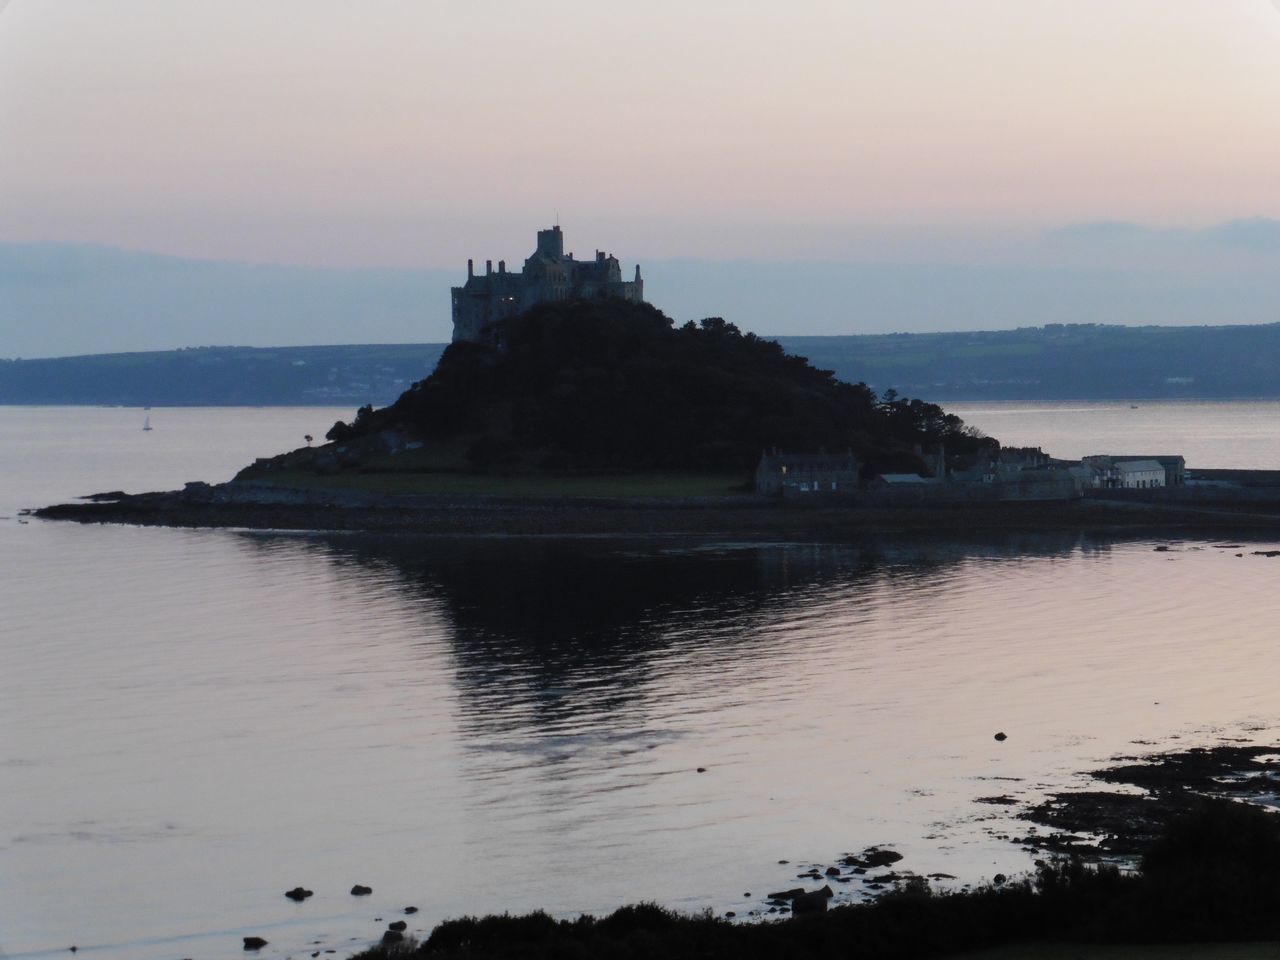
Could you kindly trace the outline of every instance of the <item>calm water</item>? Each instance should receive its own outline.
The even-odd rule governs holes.
[[[406,904],[420,906],[411,930],[466,912],[544,907],[556,913],[601,912],[638,899],[745,913],[800,869],[876,843],[895,845],[913,871],[952,873],[969,882],[1027,867],[1026,856],[993,837],[1009,830],[1006,812],[972,801],[998,792],[1032,797],[1141,740],[1161,745],[1280,735],[1280,646],[1274,642],[1280,563],[1222,543],[1105,542],[1067,536],[993,537],[982,543],[751,544],[494,538],[470,541],[93,527],[19,520],[18,509],[103,489],[141,490],[229,477],[240,464],[320,434],[346,410],[152,410],[149,434],[137,409],[0,408],[0,952],[10,957],[62,956],[71,943],[98,958],[238,957],[243,934],[268,938],[266,957],[364,945]],[[968,406],[960,414],[1008,443],[1037,443],[1054,453],[1185,451],[1191,465],[1280,467],[1276,404]],[[299,883],[317,892],[300,906],[280,894]],[[365,901],[346,894],[354,882],[375,888]]]
[[[1049,455],[1071,459],[1098,453],[1183,454],[1190,468],[1231,468],[1280,469],[1280,401],[1097,402],[1066,402],[1035,404],[1015,402],[957,403],[946,408],[1009,446],[1041,446]]]

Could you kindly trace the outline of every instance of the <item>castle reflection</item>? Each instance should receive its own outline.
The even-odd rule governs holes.
[[[987,541],[877,538],[854,544],[744,544],[600,539],[502,538],[456,539],[352,535],[301,538],[245,536],[252,549],[294,549],[325,557],[348,578],[376,579],[422,611],[423,646],[437,651],[442,639],[452,661],[459,698],[459,724],[474,739],[508,742],[525,735],[579,732],[597,718],[614,728],[630,715],[643,728],[665,686],[745,680],[769,671],[779,658],[794,656],[806,633],[775,626],[838,602],[850,617],[862,598],[887,583],[924,605],[932,592],[946,589],[949,572],[975,558],[1045,556],[1105,550],[1108,543],[1068,533],[995,537]]]

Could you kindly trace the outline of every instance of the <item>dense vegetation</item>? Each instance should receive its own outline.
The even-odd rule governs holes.
[[[985,442],[936,405],[889,395],[879,399],[866,385],[844,383],[777,345],[716,318],[677,327],[655,307],[613,299],[545,304],[495,327],[493,344],[455,343],[447,349],[432,376],[409,389],[392,406],[380,410],[362,409],[353,424],[336,424],[329,439],[346,440],[386,430],[401,431],[430,443],[464,437],[469,466],[483,470],[743,470],[752,468],[765,448],[778,447],[789,451],[852,450],[866,462],[912,470],[920,464],[911,451],[944,443],[953,456],[970,454]]]
[[[694,958],[771,958],[853,957],[880,960],[932,957],[999,945],[1052,941],[1153,943],[1271,940],[1280,937],[1280,822],[1275,814],[1232,801],[1213,800],[1170,825],[1133,873],[1066,860],[1047,861],[1032,879],[953,894],[935,893],[920,879],[870,905],[848,906],[778,922],[741,925],[708,916],[684,916],[653,905],[627,906],[602,919],[555,920],[545,914],[456,919],[438,925],[424,944],[404,943],[380,947],[361,955],[368,960],[392,956],[463,960],[487,958],[579,958],[643,960]]]

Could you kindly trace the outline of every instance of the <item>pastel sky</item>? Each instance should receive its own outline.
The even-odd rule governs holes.
[[[0,17],[0,240],[102,243],[187,256],[337,266],[455,266],[467,256],[524,256],[534,228],[559,218],[571,235],[637,257],[972,257],[1048,228],[1097,219],[1194,228],[1238,217],[1280,217],[1280,14],[1270,0],[651,0],[644,3],[378,0],[13,0]]]
[[[461,281],[467,258],[519,261],[531,251],[534,231],[558,220],[579,257],[601,248],[645,266],[646,295],[679,321],[718,313],[764,335],[995,328],[1050,322],[1249,323],[1280,321],[1280,0],[651,0],[623,3],[600,0],[0,0],[0,358],[234,342],[252,344],[448,339],[448,285]],[[209,259],[250,265],[227,273]]]

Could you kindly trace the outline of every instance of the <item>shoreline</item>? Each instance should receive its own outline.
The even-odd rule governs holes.
[[[633,497],[510,497],[483,495],[404,495],[335,490],[307,490],[232,482],[213,486],[195,482],[183,490],[137,494],[119,492],[92,494],[78,503],[63,503],[22,511],[26,515],[51,520],[164,527],[428,534],[454,536],[746,535],[800,541],[856,539],[866,534],[1072,531],[1125,534],[1231,531],[1280,531],[1280,503],[1201,500],[1194,502],[1096,499],[958,504],[874,506],[836,501],[785,503],[753,495],[681,498]]]
[[[241,484],[195,485],[186,491],[135,495],[102,495],[90,502],[58,505],[34,512],[34,516],[80,522],[195,528],[366,532],[373,535],[420,534],[443,536],[582,536],[628,534],[656,534],[713,537],[727,535],[802,542],[846,540],[885,534],[920,538],[982,536],[1004,533],[1090,533],[1119,537],[1222,534],[1230,526],[1248,530],[1256,536],[1280,538],[1280,512],[1270,505],[1112,503],[1099,501],[982,504],[969,506],[856,507],[831,503],[791,505],[746,496],[710,499],[604,498],[511,498],[462,495],[422,497],[310,492]],[[1090,844],[1073,839],[1084,820],[1011,829],[1013,846],[1038,847],[1047,856],[1089,852]],[[822,870],[822,878],[793,879],[777,888],[803,885],[809,893],[827,884],[841,890]],[[1115,817],[1128,817],[1131,809],[1112,806],[1098,811],[1097,823],[1110,829]],[[850,886],[869,883],[842,870]],[[1092,811],[1082,806],[1072,817],[1083,817]],[[908,865],[897,872],[903,879],[912,875]],[[887,881],[878,868],[870,877]],[[341,953],[346,944],[331,942]],[[794,870],[815,865],[796,863]]]
[[[377,960],[408,955],[452,957],[509,956],[516,947],[532,956],[562,955],[550,946],[603,956],[633,956],[620,934],[638,934],[647,948],[660,944],[673,955],[698,956],[713,942],[721,955],[785,957],[862,949],[860,955],[885,957],[1016,956],[1048,956],[1044,948],[1069,947],[1065,957],[1163,955],[1172,947],[1191,946],[1194,957],[1224,956],[1223,944],[1233,944],[1231,955],[1252,958],[1273,955],[1277,928],[1273,903],[1279,871],[1271,854],[1280,848],[1280,829],[1272,813],[1280,746],[1227,739],[1212,746],[1112,757],[1107,766],[1079,773],[1112,789],[1061,791],[1013,816],[1029,825],[1026,836],[1003,838],[1040,858],[1024,876],[1002,876],[954,891],[935,890],[929,881],[945,875],[922,875],[896,867],[902,857],[890,847],[873,847],[796,876],[814,884],[766,895],[767,912],[690,915],[647,902],[620,907],[610,915],[557,921],[544,912],[463,917],[439,922],[421,940],[405,937],[394,924],[378,944],[351,960]],[[875,892],[868,901],[832,905],[831,882],[863,881]],[[1156,952],[1135,954],[1145,942]],[[868,868],[890,871],[877,877]]]
[[[1275,932],[1270,911],[1265,918],[1222,916],[1211,929],[1218,939],[1204,942],[1191,930],[1159,935],[1163,912],[1133,924],[1099,900],[1124,893],[1137,906],[1147,906],[1147,898],[1132,894],[1149,880],[1137,869],[1142,857],[1187,822],[1209,810],[1215,843],[1227,848],[1225,828],[1257,826],[1252,814],[1274,804],[1280,747],[1271,742],[1222,737],[1205,745],[1111,757],[1103,765],[1076,773],[1087,789],[1059,790],[1040,803],[1008,805],[1008,824],[1027,823],[1025,836],[1002,837],[1010,845],[1042,858],[1028,872],[978,880],[948,889],[937,881],[964,879],[914,871],[893,843],[873,845],[853,854],[836,854],[822,863],[791,863],[786,869],[807,868],[772,892],[743,895],[746,903],[733,910],[690,912],[648,901],[623,904],[605,914],[551,915],[544,911],[458,916],[418,925],[419,907],[384,896],[368,905],[361,920],[378,933],[311,939],[302,947],[290,947],[291,924],[244,924],[216,935],[227,942],[245,941],[245,956],[260,955],[250,941],[271,947],[270,955],[308,955],[364,960],[425,955],[452,957],[561,955],[509,951],[532,949],[531,930],[548,943],[563,943],[618,925],[635,932],[649,944],[679,945],[691,934],[699,951],[708,942],[720,942],[747,957],[811,956],[820,944],[830,949],[853,943],[876,950],[864,955],[890,958],[968,956],[967,951],[1018,949],[1018,944],[1071,943],[1078,958],[1108,945],[1128,943],[1203,944],[1205,957],[1216,956],[1212,945],[1233,942],[1238,931],[1255,938]],[[866,888],[867,900],[841,901],[841,883]],[[618,938],[607,936],[591,944],[606,949],[600,956],[633,956],[612,951]],[[320,900],[346,900],[345,888],[320,892]],[[1232,807],[1251,808],[1243,819],[1231,820]],[[1222,851],[1191,848],[1192,860]],[[299,887],[294,898],[301,905],[312,893]],[[984,922],[951,925],[976,913]],[[978,798],[974,803],[986,805],[1001,798]],[[764,876],[759,891],[772,889]],[[467,945],[454,941],[461,930]]]

